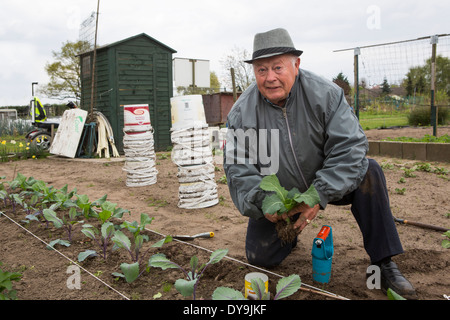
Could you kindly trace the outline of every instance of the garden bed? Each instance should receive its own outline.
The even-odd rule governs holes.
[[[131,260],[127,252],[119,250],[113,251],[106,260],[100,257],[89,258],[82,262],[77,261],[78,253],[88,250],[97,250],[96,245],[81,233],[74,231],[70,246],[55,245],[53,250],[47,246],[52,240],[66,237],[65,231],[51,226],[47,227],[41,224],[25,224],[21,221],[26,214],[20,210],[15,214],[0,216],[0,242],[9,245],[2,246],[1,253],[8,269],[13,269],[23,274],[22,280],[13,286],[22,300],[165,300],[183,300],[191,298],[183,296],[174,286],[175,281],[184,277],[180,269],[162,270],[158,268],[141,268],[142,273],[137,280],[130,283],[115,274],[121,271],[120,264]],[[235,289],[243,293],[244,276],[248,273],[262,270],[228,257],[226,257],[219,262],[208,267],[205,271],[196,290],[196,299],[210,300],[215,289],[221,286]],[[165,238],[157,233],[147,230],[143,233],[149,237],[148,243],[142,249],[147,252],[145,262],[151,255],[162,253],[170,260],[184,268],[188,268],[192,257],[197,256],[200,265],[209,261],[212,252],[191,244],[175,240],[159,248],[151,248],[151,244]],[[346,299],[337,295],[307,286],[288,298],[293,300],[324,299]],[[276,290],[275,286],[281,277],[275,274],[268,274],[271,279],[269,290],[273,294]],[[79,287],[76,280],[73,266],[75,266],[80,275]],[[116,219],[115,223],[119,224],[123,222]],[[8,259],[8,256],[13,258],[14,262]]]
[[[97,199],[107,194],[108,200],[131,212],[122,218],[134,222],[143,212],[155,218],[148,228],[164,235],[193,234],[212,231],[216,235],[210,239],[198,239],[185,243],[174,241],[158,249],[152,249],[150,253],[163,252],[185,266],[192,255],[197,255],[200,263],[208,260],[211,252],[220,249],[228,249],[228,257],[209,267],[200,283],[198,298],[210,299],[214,289],[220,286],[230,287],[243,292],[245,274],[256,270],[246,264],[245,251],[245,240],[247,219],[238,213],[232,202],[226,185],[218,182],[219,204],[208,208],[189,210],[177,208],[178,190],[177,167],[171,162],[170,154],[159,153],[157,157],[158,180],[156,184],[148,187],[130,188],[125,187],[126,173],[122,169],[123,163],[103,159],[78,161],[59,158],[31,159],[0,164],[0,175],[10,180],[18,173],[40,179],[57,188],[68,184],[70,189],[76,188],[78,193],[88,195],[90,199]],[[23,273],[22,280],[14,284],[19,299],[44,300],[52,299],[107,300],[137,299],[146,300],[186,300],[174,287],[174,281],[183,275],[178,269],[162,270],[153,267],[149,273],[145,272],[134,283],[128,283],[122,279],[112,276],[112,272],[121,272],[120,264],[124,262],[130,263],[128,253],[118,250],[106,264],[98,257],[86,260],[80,264],[120,293],[113,290],[82,270],[81,275],[81,289],[69,289],[66,282],[70,275],[65,272],[72,263],[54,251],[45,249],[45,245],[3,216],[0,220],[0,260],[3,270],[16,271]],[[366,288],[366,270],[370,263],[364,250],[360,233],[349,207],[328,206],[300,235],[298,244],[292,253],[279,267],[263,272],[269,275],[269,282],[273,289],[280,276],[299,274],[305,289],[310,286],[328,291],[350,299],[364,300],[387,299],[380,290]],[[417,168],[417,161],[374,156],[385,170],[393,214],[397,217],[436,225],[450,227],[449,176],[432,171],[414,170],[415,177],[404,178],[405,182],[399,182],[404,176],[406,168]],[[450,251],[441,247],[442,233],[407,225],[398,225],[399,233],[406,253],[394,258],[402,271],[413,284],[420,299],[429,300],[433,299],[442,300],[444,294],[450,295],[450,280],[447,275],[450,261]],[[332,274],[329,285],[322,285],[312,281],[311,248],[313,240],[324,223],[333,227],[334,249]],[[73,244],[69,247],[55,246],[75,262],[80,251],[84,251],[91,244],[76,225]],[[57,229],[44,230],[32,225],[35,233],[50,241],[63,237],[64,231]],[[301,290],[288,299],[302,300],[333,299],[317,293]],[[429,167],[450,170],[449,163],[433,163]],[[150,231],[148,246],[162,237]],[[223,175],[223,170],[219,164],[215,175],[218,181]],[[397,130],[397,136],[405,136],[403,132]],[[13,215],[19,223],[23,217]],[[191,245],[195,245],[205,249],[199,249]]]

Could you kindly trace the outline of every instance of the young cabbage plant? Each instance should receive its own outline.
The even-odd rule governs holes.
[[[12,212],[15,214],[18,206],[23,206],[24,200],[24,195],[23,197],[22,193],[18,194],[17,193],[13,193],[8,195],[9,201],[12,207]]]
[[[126,263],[122,263],[120,267],[123,273],[115,273],[112,275],[124,277],[128,283],[130,283],[137,279],[145,270],[147,266],[141,271],[141,267],[144,258],[151,249],[154,248],[160,247],[164,244],[172,241],[172,237],[168,236],[149,247],[145,252],[141,252],[143,247],[144,241],[148,241],[149,239],[147,235],[143,234],[146,226],[152,222],[154,218],[149,217],[147,214],[142,213],[140,217],[140,223],[136,222],[137,221],[131,222],[125,221],[120,227],[127,230],[131,235],[129,238],[125,233],[120,230],[116,231],[112,240],[116,247],[124,249],[129,252],[132,262],[131,264]]]
[[[28,224],[29,223],[33,221],[36,221],[40,223],[44,228],[48,228],[50,223],[43,215],[43,209],[39,209],[33,208],[34,209],[33,212],[30,213],[25,216],[25,220],[20,220],[23,222]],[[42,219],[38,219],[41,217],[42,217]]]
[[[221,259],[225,257],[228,252],[228,249],[218,249],[211,254],[210,259],[207,263],[200,266],[198,264],[198,258],[194,255],[190,260],[191,271],[186,270],[182,267],[176,263],[169,260],[165,255],[161,253],[153,255],[149,260],[148,265],[154,267],[158,267],[164,270],[170,268],[177,268],[181,270],[186,277],[175,281],[175,287],[184,297],[188,297],[192,295],[194,300],[196,299],[196,290],[201,277],[205,271],[207,267],[213,264],[218,263]]]
[[[64,228],[67,232],[68,238],[69,243],[72,241],[72,237],[74,226],[79,223],[83,223],[83,220],[77,220],[78,215],[76,211],[75,207],[71,207],[68,211],[67,218],[64,213],[60,219],[57,214],[54,210],[50,209],[43,209],[43,215],[47,221],[52,222],[56,228]]]
[[[67,183],[63,188],[59,189],[54,195],[53,200],[54,205],[67,209],[72,207],[76,207],[76,201],[72,199],[73,197],[76,193],[76,189],[72,190],[71,192],[67,192]]]
[[[109,202],[110,201],[104,201],[100,206],[101,212],[100,210],[97,214],[97,218],[102,224],[108,221],[113,218],[117,218],[120,219],[122,218],[124,213],[129,212],[129,210],[124,209],[120,208],[116,208],[117,204]]]
[[[137,261],[130,264],[128,263],[121,263],[120,267],[123,273],[116,272],[112,274],[115,276],[122,277],[129,283],[135,281],[145,270],[149,271],[149,264],[145,265],[147,266],[141,270],[141,261]],[[160,248],[165,244],[172,241],[172,236],[166,236],[166,237],[153,244],[147,251],[148,251],[152,248]],[[131,250],[131,242],[129,242],[124,238],[121,240],[125,243],[123,245],[128,249],[126,250]],[[142,257],[144,256],[146,255],[142,255]],[[116,231],[119,232],[121,231]]]
[[[11,205],[12,211],[15,215],[17,207],[20,206],[24,207],[25,203],[24,198],[25,200],[25,196],[24,192],[20,192],[20,193],[12,191],[11,189],[7,190],[8,189],[4,189],[0,190],[0,200],[3,200],[5,208],[7,205],[8,207],[8,203]]]
[[[402,296],[400,295],[390,288],[388,288],[387,293],[388,300],[407,300]]]
[[[287,277],[281,278],[278,282],[276,286],[276,293],[274,296],[273,300],[278,300],[283,299],[293,294],[298,291],[301,286],[301,280],[299,276],[294,274]],[[212,296],[212,300],[247,300],[241,292],[234,289],[229,288],[225,287],[217,287]],[[270,300],[270,292],[265,292],[265,285],[264,281],[259,278],[251,279],[251,289],[255,292],[256,296],[256,300]]]
[[[111,222],[110,219],[115,218],[122,218],[123,214],[124,213],[129,211],[121,208],[116,208],[117,205],[108,201],[103,201],[100,206],[101,211],[97,213],[96,217],[101,224],[100,231],[91,224],[87,224],[83,225],[83,229],[80,231],[84,234],[89,238],[95,241],[101,252],[101,256],[106,260],[108,256],[108,248],[111,242],[113,244],[112,238],[113,238],[118,227]],[[78,257],[79,262],[83,261],[89,257],[99,256],[95,250],[87,250],[80,253]],[[111,250],[115,248],[112,246]],[[89,207],[90,210],[93,207]]]
[[[101,256],[102,256],[104,260],[107,260],[108,254],[108,249],[110,246],[111,240],[114,235],[115,231],[115,225],[111,222],[106,222],[101,225],[101,229],[100,231],[96,228],[90,224],[83,224],[81,232],[96,243],[99,248],[101,252]],[[88,257],[98,256],[97,252],[93,250],[88,250],[81,252],[78,256],[78,261],[80,262],[84,261]]]
[[[2,269],[0,269],[0,300],[17,300],[17,291],[13,289],[13,281],[20,281],[22,277],[22,274],[18,272],[12,272],[2,271]],[[2,263],[0,263],[1,267]]]
[[[116,232],[113,238],[114,243],[120,248],[126,249],[129,253],[133,262],[140,262],[140,252],[144,242],[149,240],[148,236],[141,233],[145,230],[145,226],[153,221],[154,218],[150,218],[147,214],[142,213],[140,219],[140,225],[135,221],[131,223],[127,221],[121,224],[121,228],[126,228],[132,235],[131,239],[120,230],[116,231]]]
[[[2,189],[1,191],[0,189],[0,200],[3,200],[3,203],[5,207],[8,205],[8,201],[9,197],[8,191],[6,189]]]
[[[5,187],[5,183],[8,183],[5,181],[0,181],[0,190],[4,190],[6,189]],[[0,176],[0,180],[5,180],[6,178],[6,176]]]
[[[42,206],[42,208],[46,208],[52,205],[55,201],[55,195],[60,191],[52,186],[48,186],[44,181],[40,180],[38,180],[31,187],[36,197],[39,198],[39,202]]]
[[[264,214],[275,214],[282,215],[289,212],[292,209],[298,204],[303,203],[311,207],[313,207],[321,201],[318,193],[313,184],[302,194],[296,187],[288,191],[283,187],[282,187],[276,175],[274,173],[273,175],[265,176],[260,183],[260,188],[266,191],[273,192],[263,199],[262,208]],[[283,243],[292,243],[297,238],[298,232],[293,226],[289,217],[284,220],[279,220],[276,225],[276,229],[279,237]]]
[[[18,188],[24,191],[29,190],[31,187],[37,180],[32,177],[26,178],[27,177],[20,173],[18,173],[16,177],[10,182],[9,183],[9,187],[13,190],[17,189]]]
[[[76,195],[77,198],[76,203],[78,207],[82,210],[82,214],[87,218],[92,217],[98,217],[98,213],[93,209],[100,206],[106,201],[107,195],[105,195],[102,197],[94,201],[90,201],[88,196],[86,195]]]
[[[264,213],[273,214],[277,213],[277,214],[281,215],[288,212],[298,204],[303,202],[309,206],[313,207],[320,202],[320,198],[315,188],[312,184],[305,193],[301,193],[296,187],[288,191],[283,187],[282,187],[276,175],[274,173],[273,175],[265,176],[260,183],[260,187],[262,190],[274,192],[275,193],[265,197],[262,204],[262,209]]]

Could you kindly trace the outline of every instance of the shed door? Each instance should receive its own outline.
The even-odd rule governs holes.
[[[154,84],[153,77],[153,58],[152,54],[117,50],[117,54],[116,58],[117,64],[117,91],[118,119],[119,135],[123,141],[123,130],[124,125],[123,110],[123,105],[142,104],[148,104],[150,109],[153,107]],[[151,118],[152,126],[154,125],[151,111]]]
[[[140,104],[145,103],[152,104],[154,87],[153,76],[154,69],[153,66],[153,54],[143,54],[118,51],[117,64],[118,79],[119,97],[118,101],[119,105],[134,104]]]
[[[121,114],[119,117],[121,124],[120,128],[123,128],[123,105],[136,104],[148,104],[149,106],[151,124],[154,130],[155,148],[157,149],[170,142],[170,100],[171,94],[169,84],[171,80],[171,58],[169,54],[165,53],[131,52],[117,50],[117,75],[118,97],[117,99]]]

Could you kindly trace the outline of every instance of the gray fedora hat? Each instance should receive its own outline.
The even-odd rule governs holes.
[[[253,55],[251,60],[246,60],[245,63],[251,63],[256,60],[284,54],[289,53],[299,56],[304,52],[295,48],[289,34],[286,30],[281,28],[277,28],[263,33],[259,33],[255,35],[254,39],[253,50]]]

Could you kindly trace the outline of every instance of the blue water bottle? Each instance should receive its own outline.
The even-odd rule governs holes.
[[[319,232],[313,242],[312,251],[312,258],[313,280],[322,283],[328,283],[330,278],[331,272],[332,262],[332,258],[334,251],[333,247],[332,230],[330,226],[324,225]]]

